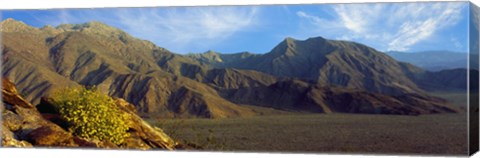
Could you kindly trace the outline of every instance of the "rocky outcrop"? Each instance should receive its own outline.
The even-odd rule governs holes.
[[[152,149],[153,148],[169,149],[170,150],[174,149],[177,143],[164,133],[162,129],[155,127],[151,126],[141,118],[135,114],[134,105],[131,104],[122,99],[116,99],[116,102],[119,108],[130,116],[130,119],[128,123],[132,127],[129,127],[130,136],[126,140],[123,145],[128,148]]]
[[[13,83],[7,79],[3,78],[2,96],[3,102],[1,105],[2,111],[2,138],[1,145],[5,147],[31,147],[35,146],[52,147],[79,147],[102,148],[118,148],[141,149],[159,149],[174,150],[178,144],[167,135],[159,128],[150,125],[137,115],[134,106],[122,99],[116,99],[117,108],[129,115],[129,131],[130,135],[121,145],[116,145],[110,142],[86,139],[78,137],[67,131],[63,120],[55,111],[47,98],[42,99],[42,103],[38,105],[39,109],[23,99],[19,94]]]
[[[28,140],[28,135],[35,133],[35,129],[39,129],[41,127],[50,127],[55,128],[56,125],[42,118],[39,112],[35,109],[33,105],[26,101],[17,93],[17,89],[15,87],[11,82],[4,78],[3,77],[2,84],[2,97],[3,103],[1,104],[2,114],[2,118],[4,118],[2,122],[2,146],[19,147],[28,147],[33,145],[37,145],[35,141]]]

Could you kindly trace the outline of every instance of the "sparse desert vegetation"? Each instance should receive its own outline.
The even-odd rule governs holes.
[[[68,124],[68,130],[77,135],[84,138],[89,138],[101,140],[107,140],[120,145],[128,135],[127,131],[129,127],[128,122],[129,116],[121,112],[116,106],[114,99],[93,89],[88,89],[81,87],[76,88],[67,88],[57,91],[52,98],[53,103],[60,115]]]
[[[186,142],[202,145],[206,145],[204,150],[276,152],[324,152],[334,153],[338,152],[365,153],[385,153],[410,154],[414,153],[427,154],[466,154],[467,145],[466,140],[467,136],[466,115],[462,114],[449,114],[409,116],[342,114],[300,114],[289,114],[266,116],[260,116],[244,118],[214,119],[173,119],[163,120],[163,124],[157,124],[168,134],[181,138]]]

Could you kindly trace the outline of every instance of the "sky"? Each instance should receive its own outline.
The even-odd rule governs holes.
[[[67,23],[78,24],[93,21],[99,21],[123,30],[135,37],[151,41],[159,46],[180,54],[205,52],[211,50],[223,53],[234,53],[247,51],[254,53],[266,53],[288,36],[300,40],[321,36],[328,39],[353,41],[365,44],[381,51],[392,51],[413,52],[435,50],[444,50],[460,52],[467,52],[468,16],[468,2],[423,2],[421,3],[377,3],[341,4],[287,5],[231,6],[193,7],[116,8],[74,9],[26,10],[1,10],[2,19],[13,18],[35,27],[42,27],[46,25],[56,26]]]

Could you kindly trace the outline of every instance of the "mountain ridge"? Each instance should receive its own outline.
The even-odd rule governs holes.
[[[392,58],[370,47],[355,42],[328,40],[320,36],[315,38],[309,38],[305,40],[298,40],[291,38],[286,38],[269,52],[265,54],[257,55],[248,55],[245,59],[240,59],[235,63],[216,62],[212,60],[208,61],[203,60],[209,57],[202,58],[203,63],[208,63],[215,68],[231,68],[255,70],[276,76],[301,78],[318,82],[343,86],[350,88],[361,88],[370,89],[374,92],[391,93],[402,93],[411,91],[422,92],[407,78],[402,78],[404,75],[402,68],[403,63],[399,63]],[[399,88],[396,84],[402,84],[407,85],[408,89],[396,92],[391,91],[386,89]],[[379,73],[386,73],[383,77],[388,77],[395,82],[389,83],[378,82],[382,77]],[[364,81],[351,81],[350,78],[360,78]],[[391,65],[383,66],[386,63],[391,63]],[[371,74],[375,74],[373,78],[370,78]],[[221,53],[216,55],[222,57]],[[356,59],[362,58],[362,61]],[[373,61],[368,58],[374,58]],[[378,66],[371,69],[372,66]],[[363,61],[370,61],[368,63]]]
[[[410,52],[403,52],[391,51],[386,53],[394,58],[399,61],[406,62],[413,64],[429,71],[438,71],[450,69],[461,68],[467,68],[468,53],[442,50],[431,50],[433,51]],[[472,69],[478,69],[477,67]]]
[[[253,54],[246,52],[230,55],[221,54],[211,51],[205,52],[206,56],[196,55],[179,55],[145,40],[138,39],[116,28],[96,22],[76,25],[65,25],[55,28],[38,29],[38,34],[26,34],[21,30],[2,32],[3,41],[2,46],[3,62],[2,69],[5,70],[2,75],[12,79],[22,93],[26,94],[29,100],[36,103],[53,88],[74,86],[96,86],[99,90],[112,96],[122,98],[134,104],[143,117],[195,117],[218,118],[249,116],[256,115],[255,110],[242,106],[243,102],[238,102],[230,96],[244,90],[257,89],[263,92],[275,92],[275,85],[294,86],[310,88],[314,85],[335,86],[345,89],[342,94],[355,95],[356,91],[366,91],[369,95],[378,96],[386,95],[392,101],[398,96],[407,96],[415,104],[415,94],[422,97],[422,102],[430,103],[451,109],[437,112],[458,112],[446,102],[439,101],[426,95],[406,74],[422,71],[414,66],[407,66],[365,45],[347,41],[333,41],[318,37],[303,41],[287,38],[266,54]],[[340,106],[326,101],[335,95],[313,95],[309,100],[317,100],[316,105]],[[423,114],[425,109],[405,106],[411,113],[395,113],[389,108],[383,113],[402,114]],[[304,95],[306,90],[294,91],[296,95]],[[247,103],[255,102],[255,98],[244,96],[251,99]],[[281,94],[272,96],[274,98],[282,98]],[[276,105],[270,105],[271,108],[281,108]],[[439,109],[434,106],[424,106],[428,108]],[[365,106],[375,105],[369,101]],[[351,111],[361,113],[366,111]],[[313,110],[309,112],[323,112]],[[57,32],[58,28],[63,29]]]

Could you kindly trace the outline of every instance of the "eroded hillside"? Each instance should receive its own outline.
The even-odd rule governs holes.
[[[113,97],[122,98],[135,105],[140,115],[146,117],[192,117],[221,118],[258,115],[256,111],[243,104],[266,107],[283,110],[305,111],[319,113],[339,112],[344,113],[405,114],[420,114],[454,112],[460,111],[444,100],[426,95],[423,83],[418,76],[427,72],[410,64],[398,62],[387,55],[367,46],[353,42],[329,40],[319,37],[303,41],[287,38],[269,52],[261,55],[248,53],[230,54],[221,54],[211,51],[202,54],[188,55],[179,55],[157,46],[150,42],[133,37],[123,31],[99,22],[91,22],[83,24],[66,24],[55,27],[48,26],[41,28],[36,28],[12,19],[1,21],[3,76],[9,78],[18,86],[19,92],[35,105],[45,96],[55,89],[82,85],[88,87],[93,87]]]

